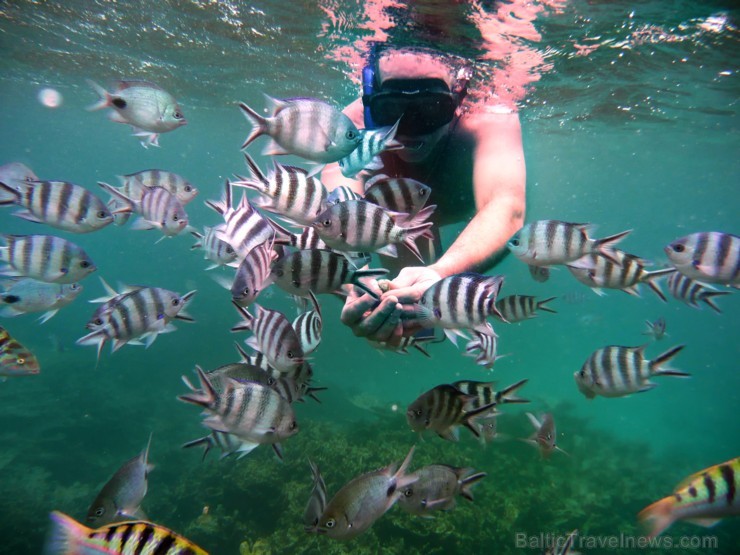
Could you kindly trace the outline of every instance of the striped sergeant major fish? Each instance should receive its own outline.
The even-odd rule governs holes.
[[[344,251],[376,252],[393,257],[398,256],[397,245],[403,243],[418,259],[423,260],[415,241],[419,237],[429,237],[433,223],[426,221],[436,209],[435,205],[426,207],[413,216],[398,213],[392,214],[383,208],[363,200],[350,200],[332,205],[319,215],[313,225],[322,240],[333,249]]]
[[[244,442],[252,443],[251,447],[243,445],[241,450],[247,452],[261,444],[270,444],[279,458],[282,459],[282,451],[279,442],[298,433],[298,426],[291,404],[270,387],[254,382],[240,382],[229,378],[223,391],[219,393],[213,387],[209,378],[200,368],[196,368],[200,382],[200,389],[178,397],[182,401],[200,406],[208,413],[202,424],[215,431],[234,434]]]
[[[606,397],[621,397],[634,393],[648,391],[657,386],[649,380],[655,376],[689,377],[690,374],[663,366],[676,356],[685,346],[679,345],[671,348],[652,360],[645,359],[644,352],[647,345],[636,347],[608,346],[597,350],[588,358],[579,371],[575,372],[574,377],[580,391],[590,400],[598,395]]]
[[[442,438],[455,442],[459,440],[459,426],[465,426],[477,437],[479,437],[479,430],[475,420],[478,416],[488,415],[495,406],[495,402],[474,408],[470,405],[478,399],[472,395],[467,395],[452,385],[443,384],[435,387],[420,396],[408,406],[406,413],[407,420],[413,431],[421,433],[428,429],[433,431]]]
[[[619,263],[599,253],[592,253],[578,260],[572,265],[567,266],[572,275],[580,282],[590,287],[599,295],[603,295],[601,288],[618,289],[635,296],[640,296],[639,285],[643,283],[648,285],[663,302],[667,301],[657,282],[657,279],[676,272],[674,268],[667,268],[654,271],[646,271],[645,268],[649,262],[620,250],[614,249],[611,254]]]
[[[684,479],[676,488],[673,494],[654,503],[642,510],[638,515],[638,519],[650,529],[648,536],[652,538],[661,534],[677,520],[684,520],[705,527],[715,526],[723,517],[740,515],[740,456],[726,462],[705,469]]]
[[[317,295],[338,292],[344,284],[353,284],[376,298],[377,294],[360,280],[364,278],[377,278],[388,274],[388,269],[359,269],[344,255],[329,250],[313,249],[286,252],[272,263],[270,273],[272,281],[282,289],[291,294],[303,297],[308,296],[310,291]]]
[[[254,247],[247,253],[239,264],[233,281],[230,287],[233,302],[242,307],[246,307],[252,304],[263,290],[269,286],[272,281],[270,266],[276,256],[271,241],[262,243]]]
[[[8,246],[0,247],[0,262],[6,262],[6,266],[0,267],[0,275],[11,276],[24,276],[50,283],[68,284],[79,281],[97,269],[92,260],[82,248],[68,240],[59,237],[46,235],[0,235],[0,239],[4,240]]]
[[[169,529],[147,521],[134,521],[109,524],[96,529],[88,528],[61,512],[55,511],[50,514],[52,527],[43,551],[44,555],[94,554],[123,555],[135,553],[141,555],[208,555],[206,551]]]
[[[97,310],[88,325],[93,331],[77,340],[78,345],[97,345],[97,353],[98,359],[106,342],[111,341],[113,353],[127,343],[140,344],[142,338],[147,347],[152,344],[160,333],[168,333],[176,329],[170,322],[175,319],[191,322],[195,321],[183,310],[197,292],[192,290],[184,295],[161,288],[151,287],[139,287],[128,292],[98,299],[104,306]]]
[[[40,366],[38,360],[32,352],[11,336],[5,328],[0,327],[0,378],[33,375],[40,373]]]
[[[325,535],[333,539],[344,540],[352,539],[367,530],[397,502],[403,490],[417,480],[416,474],[406,474],[416,447],[412,447],[400,467],[393,463],[384,468],[364,474],[355,478],[343,486],[329,501],[316,526],[309,531]]]
[[[545,266],[540,266],[528,265],[529,272],[532,279],[540,283],[543,283],[549,280],[550,274],[550,269]]]
[[[224,223],[217,226],[213,227],[204,227],[204,234],[196,231],[191,231],[191,234],[197,239],[196,243],[191,246],[191,250],[200,249],[204,250],[204,258],[212,263],[205,270],[211,270],[221,266],[233,266],[237,264],[237,254],[231,245],[217,236],[225,228]]]
[[[117,189],[127,197],[139,200],[145,189],[139,186],[142,185],[146,188],[157,187],[164,188],[176,197],[183,206],[192,201],[198,194],[198,189],[186,179],[176,173],[158,169],[149,169],[129,174],[117,176],[122,185]],[[130,214],[126,212],[113,213],[115,224],[121,225],[127,222]],[[113,197],[107,205],[112,208],[117,208],[126,205],[119,197]]]
[[[265,356],[270,365],[281,372],[290,374],[296,371],[305,360],[300,338],[294,329],[291,323],[281,312],[256,305],[257,315],[253,316],[245,308],[233,303],[242,317],[242,321],[230,329],[232,332],[245,331],[252,331],[254,335],[247,339],[247,345],[260,352]]]
[[[661,340],[666,334],[666,323],[665,318],[660,317],[653,322],[646,320],[647,330],[642,334],[652,336],[656,340]]]
[[[414,306],[414,317],[423,327],[438,327],[443,328],[446,336],[456,345],[458,335],[465,336],[460,330],[468,329],[477,330],[484,334],[491,333],[492,329],[485,320],[490,316],[495,315],[501,317],[495,303],[504,280],[504,276],[487,276],[470,272],[453,275],[438,281],[426,290],[420,299]]]
[[[314,294],[310,290],[309,293],[313,309],[305,311],[300,314],[293,320],[292,325],[298,335],[305,355],[311,354],[317,348],[321,341],[321,335],[323,324],[321,312],[321,308]]]
[[[255,201],[255,206],[280,215],[299,225],[310,226],[325,208],[327,192],[322,182],[302,168],[280,164],[275,161],[273,169],[265,176],[256,163],[249,155],[245,153],[246,162],[251,174],[250,178],[239,177],[232,185],[246,188],[257,192],[260,196]]]
[[[343,176],[352,179],[359,173],[363,171],[373,171],[382,169],[383,163],[379,155],[385,151],[398,150],[404,148],[402,144],[394,139],[400,122],[400,118],[393,126],[374,129],[364,129],[360,131],[361,140],[357,147],[346,156],[338,161],[338,165]]]
[[[233,202],[233,192],[231,183],[226,179],[224,190],[224,196],[221,201],[206,201],[206,205],[212,208],[223,217],[225,225],[222,229],[220,226],[215,235],[232,246],[236,252],[239,260],[243,259],[254,247],[266,242],[272,242],[275,236],[275,228],[271,222],[260,214],[250,203],[246,196],[242,196],[238,206],[234,209]]]
[[[556,444],[557,432],[555,423],[552,413],[546,413],[541,415],[539,419],[532,414],[528,412],[527,416],[535,431],[529,438],[521,440],[538,448],[543,458],[549,458],[555,450],[567,455],[567,453]]]
[[[704,282],[728,285],[740,288],[740,236],[732,234],[719,232],[697,232],[678,239],[664,248],[668,257],[679,272],[692,279]]]
[[[519,259],[529,265],[538,266],[547,266],[572,263],[590,253],[600,253],[618,264],[620,260],[613,254],[613,245],[623,239],[631,230],[626,231],[601,239],[591,239],[587,233],[592,224],[571,223],[555,220],[539,220],[527,224],[509,239],[507,246],[512,253]]]
[[[406,512],[418,516],[429,516],[438,511],[447,511],[453,509],[456,505],[456,497],[459,495],[470,501],[473,501],[472,487],[488,475],[484,472],[476,472],[471,468],[462,468],[439,464],[434,464],[420,468],[414,473],[418,478],[416,482],[404,488],[398,502],[399,506]]]
[[[390,177],[386,175],[380,174],[374,176],[364,183],[365,193],[363,198],[367,201],[380,206],[391,212],[407,213],[412,216],[417,214],[426,204],[432,192],[431,187],[413,179],[398,177]]]
[[[475,397],[469,401],[469,407],[476,408],[492,404],[494,408],[504,404],[515,403],[513,404],[529,403],[529,400],[515,396],[514,393],[528,382],[528,379],[523,379],[499,391],[495,390],[496,382],[483,382],[468,380],[464,380],[455,382],[451,385],[463,393]]]
[[[39,319],[40,323],[44,323],[56,314],[59,309],[71,303],[84,288],[78,283],[65,284],[47,283],[28,278],[9,278],[0,282],[0,316],[11,317],[34,312],[45,312]]]
[[[87,233],[101,229],[113,222],[113,216],[103,201],[81,186],[64,181],[35,181],[31,182],[17,182],[12,187],[0,182],[0,189],[8,199],[0,201],[0,205],[16,204],[24,209],[13,214],[31,222],[45,224],[74,233]]]
[[[150,435],[148,444],[143,451],[123,464],[103,487],[89,507],[86,519],[87,523],[98,527],[107,524],[124,520],[134,520],[140,518],[146,518],[141,509],[141,504],[147,492],[149,472],[155,467],[149,463],[149,453],[152,435]]]
[[[113,187],[100,181],[99,186],[125,203],[125,207],[118,210],[133,210],[141,216],[130,225],[131,229],[140,230],[159,229],[166,237],[171,237],[180,233],[188,227],[188,216],[181,202],[169,191],[161,187],[145,187],[138,182],[132,187],[142,190],[134,196],[139,198],[128,197]]]
[[[467,342],[465,348],[465,355],[475,357],[477,364],[486,368],[492,370],[497,360],[507,355],[498,355],[498,338],[489,322],[483,324],[485,331],[479,329],[473,330],[473,339]]]
[[[332,206],[338,203],[350,200],[362,200],[364,196],[356,192],[350,187],[346,185],[339,185],[328,193],[326,201],[326,207]]]
[[[557,297],[551,297],[537,302],[537,297],[522,295],[511,295],[503,298],[496,301],[495,305],[504,322],[513,323],[536,317],[539,310],[551,313],[556,313],[556,311],[545,305]],[[497,314],[493,315],[498,318]]]
[[[264,155],[274,155],[293,154],[314,162],[325,163],[336,162],[346,156],[357,147],[361,139],[359,131],[349,118],[335,107],[321,100],[308,98],[276,99],[265,95],[272,115],[265,118],[241,101],[239,107],[253,128],[241,147],[242,151],[259,136],[267,135],[272,139],[263,151]]]
[[[700,302],[704,303],[717,313],[723,313],[720,308],[715,302],[713,298],[730,294],[730,291],[716,291],[712,286],[704,284],[688,277],[681,273],[675,272],[669,276],[667,284],[669,291],[674,298],[683,302],[695,308],[700,309]]]
[[[326,485],[318,466],[309,459],[309,464],[311,469],[313,481],[312,491],[304,511],[303,521],[305,530],[310,532],[318,526],[320,517],[324,513],[327,503],[328,498]]]

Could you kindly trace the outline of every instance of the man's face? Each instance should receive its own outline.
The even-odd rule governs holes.
[[[403,144],[404,148],[396,152],[399,158],[404,161],[410,163],[418,163],[424,161],[432,152],[439,142],[449,131],[449,124],[446,124],[434,131],[424,135],[416,135],[412,136],[404,135],[396,135],[396,140]]]

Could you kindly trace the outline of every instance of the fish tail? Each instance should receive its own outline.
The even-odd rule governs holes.
[[[684,345],[678,345],[661,354],[650,362],[650,373],[656,375],[665,375],[681,377],[689,377],[691,374],[684,372],[668,368],[661,368],[662,365],[666,364],[678,354],[684,347]]]
[[[672,524],[675,519],[673,513],[673,509],[675,501],[675,497],[669,496],[658,501],[650,505],[641,511],[638,515],[638,519],[645,525],[649,527],[649,537],[653,538],[658,536]]]
[[[213,407],[218,402],[218,395],[204,371],[199,366],[195,366],[197,371],[201,387],[201,390],[196,390],[189,394],[177,396],[179,400],[202,406],[202,407],[207,408]]]
[[[514,403],[527,403],[531,401],[511,395],[510,395],[523,386],[528,382],[528,379],[524,379],[507,387],[496,393],[495,398],[497,404]]]
[[[95,91],[99,95],[100,99],[96,103],[91,105],[86,108],[89,111],[93,111],[105,108],[111,106],[111,99],[112,97],[109,92],[95,82],[88,79],[87,82]]]
[[[205,447],[202,458],[202,462],[205,459],[208,453],[214,446],[214,442],[210,434],[192,441],[186,443],[181,446],[183,448],[189,448],[201,445],[204,445]]]
[[[730,294],[730,291],[707,291],[702,294],[700,299],[716,312],[721,315],[722,311],[716,303],[711,299],[714,297],[721,296]]]
[[[484,472],[477,472],[479,473],[472,474],[460,480],[460,495],[469,500],[472,501],[474,500],[471,488],[488,475]]]
[[[613,246],[629,234],[633,230],[628,230],[600,239],[594,240],[595,250],[613,262],[621,266],[621,262],[614,253]]]
[[[647,284],[663,302],[667,302],[667,300],[659,285],[656,280],[661,277],[671,274],[675,272],[675,268],[667,268],[650,272],[645,272],[640,281]]]
[[[6,198],[0,199],[0,205],[7,205],[16,204],[20,201],[21,197],[21,193],[9,186],[3,182],[0,182],[0,190],[11,195],[11,198]]]
[[[550,302],[557,298],[558,297],[551,297],[546,299],[545,299],[537,303],[537,309],[540,310],[547,312],[553,313],[557,313],[555,310],[545,305]]]
[[[425,262],[415,242],[416,238],[423,236],[426,231],[433,225],[430,221],[420,225],[403,229],[403,243],[420,261]]]
[[[257,113],[244,103],[240,101],[239,106],[243,112],[248,121],[252,124],[253,128],[241,147],[242,151],[245,148],[258,137],[268,132],[268,124],[266,119]]]
[[[81,345],[97,345],[97,360],[99,361],[102,350],[108,338],[106,335],[104,330],[97,330],[86,335],[80,338],[76,342],[76,344]]]
[[[44,546],[43,555],[73,555],[83,552],[83,549],[89,549],[92,553],[93,546],[88,546],[85,541],[88,534],[91,530],[63,513],[54,510],[50,515],[52,523],[52,527],[46,542]],[[105,547],[100,547],[100,553],[107,553],[108,551]]]

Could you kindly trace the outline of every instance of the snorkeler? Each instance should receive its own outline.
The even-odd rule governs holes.
[[[491,102],[471,107],[463,104],[467,88],[467,68],[455,68],[439,52],[417,48],[385,49],[373,56],[363,71],[363,96],[344,110],[358,128],[370,129],[392,125],[401,118],[395,139],[405,148],[381,153],[383,168],[377,172],[393,177],[413,178],[431,187],[430,204],[437,204],[434,219],[437,226],[469,221],[449,248],[439,256],[432,255],[426,266],[405,265],[403,258],[397,261],[404,265],[378,303],[371,295],[350,292],[340,318],[355,334],[375,341],[395,344],[420,328],[401,318],[432,284],[451,275],[469,271],[484,272],[491,267],[508,240],[523,224],[525,208],[525,188],[526,174],[520,122],[517,113]],[[343,184],[360,193],[364,192],[361,181],[345,178],[336,164],[330,164],[322,173],[322,182],[331,190]]]

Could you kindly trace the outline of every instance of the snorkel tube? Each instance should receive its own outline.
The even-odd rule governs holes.
[[[363,112],[365,129],[374,129],[378,127],[373,121],[369,105],[369,99],[373,94],[375,90],[375,77],[377,53],[377,48],[375,44],[372,44],[368,56],[367,63],[362,71],[362,84],[363,104],[364,108]]]

